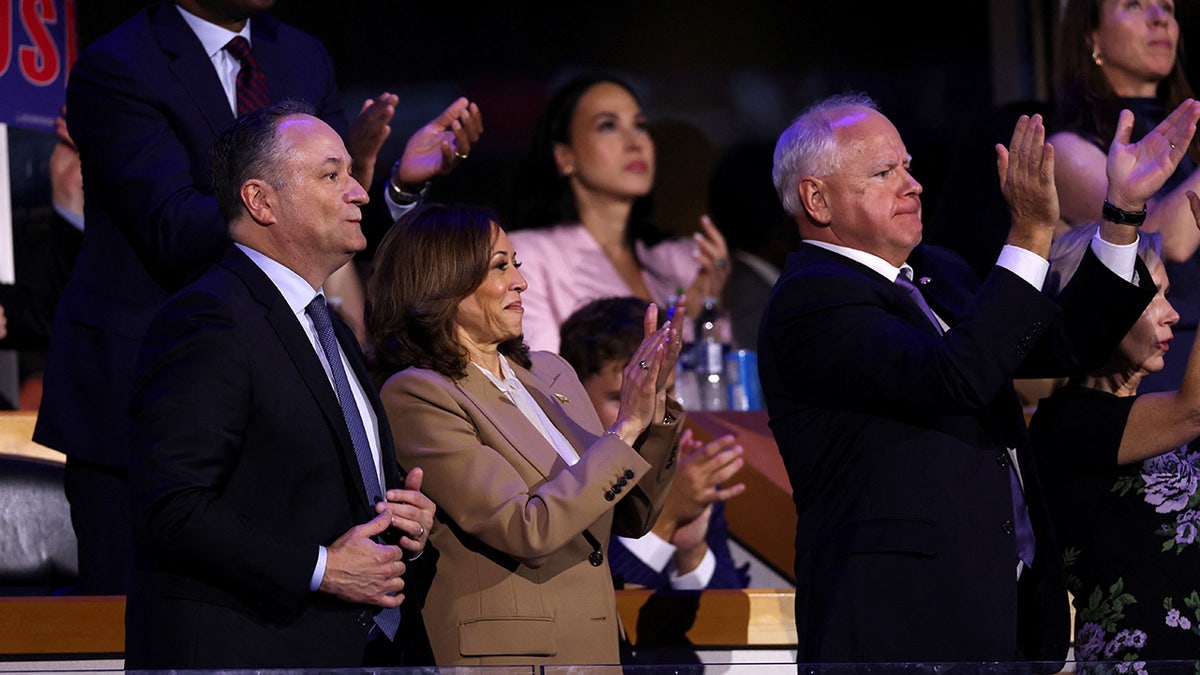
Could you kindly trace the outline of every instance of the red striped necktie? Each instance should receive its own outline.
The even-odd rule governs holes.
[[[266,107],[270,104],[269,92],[265,75],[258,65],[253,55],[248,41],[243,36],[235,36],[225,47],[231,54],[241,62],[241,68],[237,76],[236,83],[237,112],[238,116]]]

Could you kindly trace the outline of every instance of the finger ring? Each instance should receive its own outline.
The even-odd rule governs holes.
[[[1172,150],[1176,149],[1176,144],[1174,143],[1170,143],[1170,147]]]
[[[648,370],[648,365],[646,361],[642,360],[638,362],[638,366],[642,369],[644,370]]]
[[[422,538],[425,534],[425,529],[423,525],[419,523],[419,529],[420,527],[417,537],[418,539]]]
[[[463,160],[467,159],[469,155],[467,153],[463,153],[456,151],[453,153],[454,157],[459,158],[457,159]]]
[[[721,258],[716,261],[715,265],[718,270],[725,270],[729,266],[729,262],[728,258]]]

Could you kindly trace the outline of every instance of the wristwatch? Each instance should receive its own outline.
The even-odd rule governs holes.
[[[400,206],[407,206],[418,202],[431,184],[427,181],[422,184],[412,184],[398,183],[400,160],[397,160],[390,171],[387,183],[388,192],[393,202]]]
[[[1147,213],[1145,206],[1139,211],[1125,211],[1114,206],[1105,198],[1102,210],[1102,215],[1105,220],[1118,224],[1123,224],[1133,226],[1138,226],[1142,225],[1146,217]]]

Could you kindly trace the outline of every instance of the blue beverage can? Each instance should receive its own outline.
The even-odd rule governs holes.
[[[754,351],[743,349],[738,349],[729,353],[726,358],[726,376],[729,381],[729,409],[739,411],[752,411],[761,410],[763,406],[761,389],[758,376],[757,357]]]

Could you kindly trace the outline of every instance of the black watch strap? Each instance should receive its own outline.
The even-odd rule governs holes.
[[[1147,213],[1145,207],[1139,211],[1126,211],[1113,206],[1106,198],[1102,210],[1102,215],[1105,220],[1115,223],[1136,226],[1142,225],[1146,217]]]

